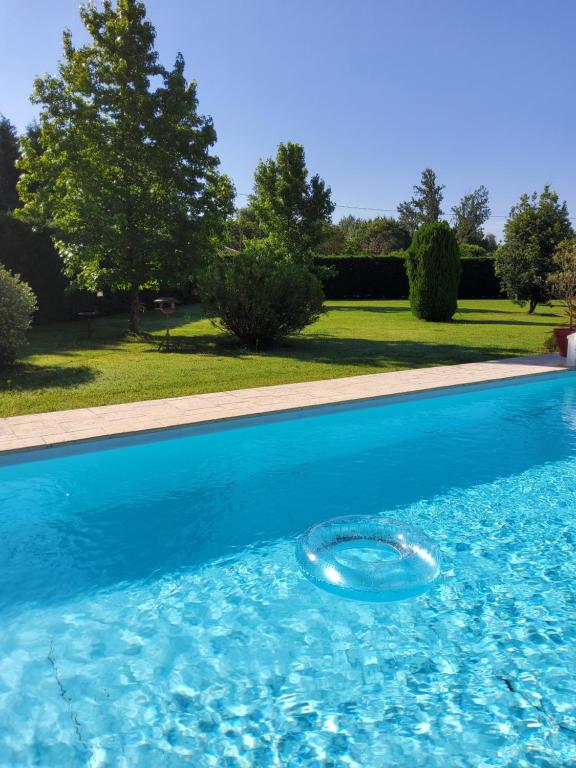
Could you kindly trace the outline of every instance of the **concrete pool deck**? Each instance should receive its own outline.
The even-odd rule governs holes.
[[[487,382],[567,370],[562,358],[554,353],[473,363],[396,371],[325,380],[286,384],[163,399],[10,417],[0,419],[0,453],[53,446],[138,432],[163,429],[328,404],[342,403],[469,384]]]

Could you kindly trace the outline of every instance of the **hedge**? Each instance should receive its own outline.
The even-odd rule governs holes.
[[[37,298],[38,308],[35,319],[42,321],[66,318],[65,290],[68,283],[61,270],[61,261],[52,244],[48,235],[42,232],[34,231],[32,227],[8,214],[0,214],[0,264],[12,272],[21,276],[22,280],[29,284]]]
[[[324,288],[327,299],[401,299],[408,298],[409,290],[403,251],[383,256],[367,255],[369,254],[317,256],[315,260],[317,265],[329,269],[324,276]],[[459,299],[499,298],[503,296],[498,278],[496,277],[493,257],[468,257],[464,256],[461,260],[462,271],[460,283]]]

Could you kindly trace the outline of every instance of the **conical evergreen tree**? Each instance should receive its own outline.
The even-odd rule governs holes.
[[[409,281],[410,303],[413,314],[418,318],[431,321],[449,321],[457,308],[457,300],[461,269],[458,244],[452,229],[446,221],[442,221],[424,225],[417,230],[412,243],[407,253],[406,266]]]

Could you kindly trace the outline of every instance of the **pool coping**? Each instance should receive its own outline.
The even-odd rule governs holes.
[[[197,425],[245,417],[293,411],[327,405],[341,404],[480,383],[493,382],[570,370],[557,354],[545,354],[452,365],[439,366],[294,383],[152,400],[0,418],[0,455],[41,448],[47,448],[140,433]]]

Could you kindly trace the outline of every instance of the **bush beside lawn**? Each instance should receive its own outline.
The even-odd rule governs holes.
[[[225,390],[438,365],[469,362],[540,352],[552,328],[564,322],[561,307],[542,307],[533,316],[506,300],[464,300],[451,323],[426,323],[413,318],[407,301],[328,301],[326,313],[300,335],[267,352],[254,353],[243,350],[234,339],[215,328],[196,305],[181,306],[173,318],[173,334],[184,346],[181,352],[158,353],[155,343],[129,340],[125,315],[99,318],[93,322],[93,339],[87,339],[85,323],[78,321],[39,326],[32,330],[26,354],[16,366],[0,374],[0,416],[6,416]],[[164,331],[164,318],[150,311],[143,316],[143,330],[160,339]]]

